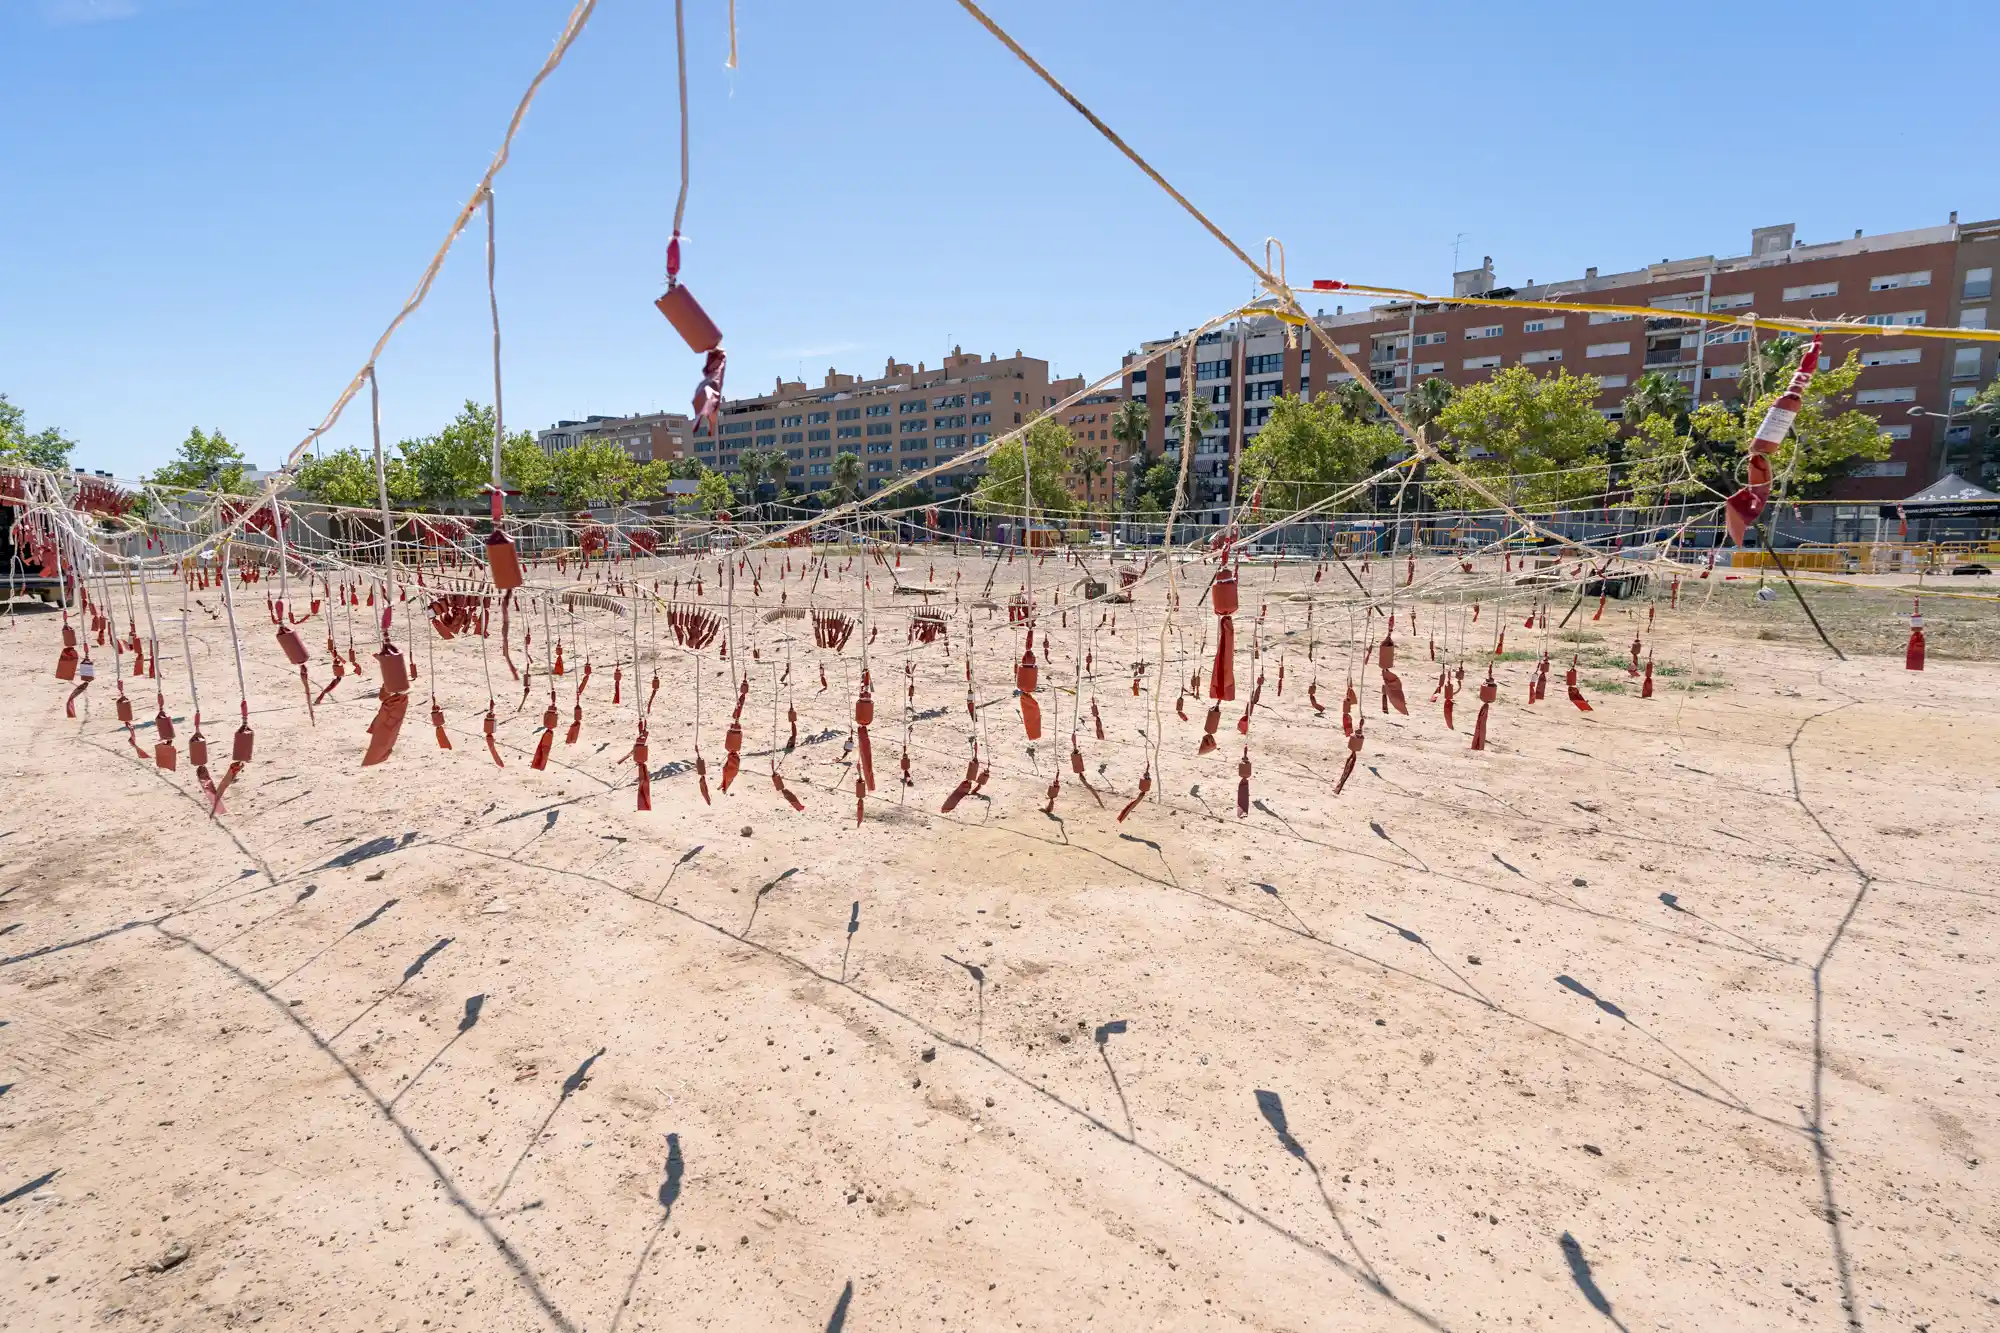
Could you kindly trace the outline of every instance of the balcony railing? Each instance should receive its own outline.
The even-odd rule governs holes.
[[[1692,359],[1692,349],[1673,347],[1647,351],[1644,358],[1644,364],[1650,366],[1678,364]]]

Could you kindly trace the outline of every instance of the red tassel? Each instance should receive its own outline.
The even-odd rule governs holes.
[[[1349,752],[1341,773],[1336,783],[1334,796],[1340,795],[1356,766],[1359,754],[1365,741],[1365,728],[1357,730],[1348,737],[1347,743]]]
[[[1144,799],[1150,791],[1152,783],[1150,767],[1142,774],[1137,793],[1132,800],[1121,809],[1117,817],[1118,822],[1123,822]]]
[[[1216,733],[1220,719],[1220,707],[1217,703],[1211,705],[1204,722],[1204,734],[1198,746],[1198,755],[1204,755],[1217,749]]]
[[[1588,712],[1594,710],[1582,694],[1578,685],[1578,670],[1574,659],[1566,674],[1566,686],[1569,699],[1580,711]]]
[[[1646,661],[1641,691],[1641,698],[1652,698],[1654,689],[1653,672],[1653,661],[1650,652]]]
[[[1237,811],[1239,819],[1246,818],[1250,807],[1250,778],[1252,771],[1252,764],[1246,747],[1238,766],[1239,781],[1237,791]]]
[[[435,731],[435,735],[440,749],[449,750],[453,749],[445,725],[445,718],[441,707],[434,699],[431,706],[431,721]]]
[[[643,720],[639,723],[637,736],[630,756],[636,764],[637,774],[637,810],[643,812],[651,810],[650,790],[649,749],[646,725]]]
[[[1222,616],[1219,621],[1218,641],[1209,679],[1209,695],[1210,699],[1234,701],[1235,696],[1235,680],[1233,670],[1234,642],[1233,616]]]
[[[1906,650],[1906,669],[1912,671],[1923,671],[1925,666],[1926,644],[1923,628],[1924,622],[1920,607],[1920,599],[1915,599],[1913,603],[1914,608],[1910,619],[1911,631]]]

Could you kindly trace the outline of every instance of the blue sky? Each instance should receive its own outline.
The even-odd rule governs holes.
[[[1991,147],[1999,114],[1950,51],[1992,49],[2000,10],[1985,5],[1380,3],[990,0],[990,11],[1245,245],[1284,238],[1294,281],[1321,275],[1443,288],[1459,232],[1466,267],[1491,253],[1504,283],[1746,248],[1751,226],[1795,220],[1808,241],[2000,214]],[[0,0],[0,393],[82,441],[77,462],[129,474],[157,465],[193,424],[220,429],[271,466],[322,416],[400,302],[484,168],[516,99],[563,24],[565,0],[341,0]],[[876,375],[888,356],[934,363],[951,347],[1047,356],[1062,373],[1103,374],[1143,338],[1169,334],[1250,294],[1244,271],[949,0],[739,0],[741,69],[724,70],[726,0],[688,0],[695,157],[684,276],[725,330],[736,394],[830,366]],[[532,109],[500,185],[500,274],[509,424],[534,429],[562,416],[685,407],[698,366],[654,310],[677,178],[671,3],[608,0]],[[466,397],[491,398],[481,246],[470,237],[381,361],[385,428],[390,437],[434,431]],[[366,442],[365,400],[330,438]]]

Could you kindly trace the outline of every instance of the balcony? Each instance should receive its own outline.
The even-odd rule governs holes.
[[[1699,321],[1678,317],[1649,317],[1645,320],[1647,332],[1654,333],[1681,330],[1693,330],[1699,326]]]
[[[1681,364],[1691,362],[1693,349],[1674,347],[1656,349],[1649,349],[1644,356],[1644,364],[1648,367]]]

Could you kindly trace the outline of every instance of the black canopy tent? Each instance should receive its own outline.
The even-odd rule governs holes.
[[[1879,517],[1886,521],[1908,521],[1912,526],[1912,534],[1928,539],[1938,538],[1940,528],[1969,536],[1986,532],[2000,525],[2000,494],[1967,481],[1953,473],[1944,476],[1903,501],[1879,506]]]

